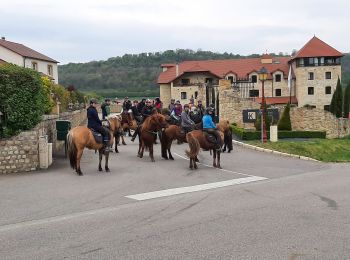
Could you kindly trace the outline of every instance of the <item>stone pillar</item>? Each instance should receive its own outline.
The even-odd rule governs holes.
[[[277,125],[271,125],[270,128],[270,141],[273,142],[277,142],[278,140],[278,130]]]
[[[48,154],[48,149],[47,136],[45,135],[39,137],[39,164],[40,168],[45,169],[47,169],[49,165]]]

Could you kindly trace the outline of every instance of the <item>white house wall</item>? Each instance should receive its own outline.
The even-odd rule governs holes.
[[[9,50],[10,49],[5,48],[2,46],[0,46],[0,59],[1,59],[9,63],[15,64],[16,65],[24,67],[23,66],[23,57],[20,55],[14,52]]]
[[[56,84],[58,84],[58,75],[57,64],[55,63],[30,58],[26,58],[25,61],[25,67],[28,68],[32,68],[32,62],[36,62],[38,67],[38,71],[48,75],[48,65],[52,65],[53,71],[53,75],[49,75],[54,78]]]

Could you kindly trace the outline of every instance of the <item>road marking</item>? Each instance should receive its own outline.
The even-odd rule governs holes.
[[[239,172],[229,170],[225,169],[214,168],[213,166],[202,163],[196,163],[210,168],[213,168],[221,171],[228,172],[240,175],[252,177],[256,177],[255,175],[251,175]],[[174,153],[172,153],[179,157],[186,160],[190,160],[187,157],[179,155],[180,154]]]
[[[253,177],[249,177],[234,179],[225,181],[203,184],[199,185],[176,188],[157,191],[126,196],[127,198],[134,199],[140,201],[146,200],[163,197],[171,196],[181,194],[194,192],[207,190],[236,185],[241,184],[258,181],[265,180],[268,178],[256,176],[251,176]]]

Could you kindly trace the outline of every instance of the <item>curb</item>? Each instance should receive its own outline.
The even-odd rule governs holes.
[[[269,149],[267,149],[260,147],[244,143],[236,140],[232,140],[234,144],[250,149],[262,152],[275,154],[278,155],[288,157],[297,158],[303,160],[318,162],[322,162],[320,161],[309,157],[293,154],[285,153]]]

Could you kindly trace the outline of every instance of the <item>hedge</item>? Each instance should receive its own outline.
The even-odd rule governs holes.
[[[2,134],[0,131],[1,137],[8,137],[16,134],[22,130],[27,130],[33,128],[36,124],[40,122],[42,116],[47,108],[48,101],[48,97],[43,86],[39,73],[31,69],[23,68],[15,65],[8,64],[0,66],[0,102],[2,113],[4,113],[6,117],[5,125]]]
[[[279,139],[288,138],[322,138],[322,139],[326,138],[326,132],[324,131],[278,131],[278,137]],[[256,131],[246,130],[233,125],[231,125],[232,132],[241,139],[244,140],[257,140],[261,139],[261,131]],[[270,135],[269,131],[267,131],[267,138],[269,139]]]

